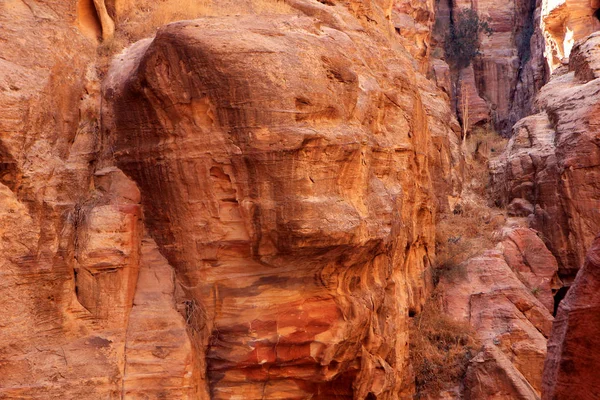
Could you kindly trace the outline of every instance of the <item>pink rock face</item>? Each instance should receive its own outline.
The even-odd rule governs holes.
[[[534,399],[538,397],[542,386],[542,369],[546,353],[546,340],[551,330],[553,317],[550,310],[538,300],[530,288],[528,280],[534,275],[529,271],[520,272],[516,257],[507,256],[509,246],[505,246],[504,254],[497,250],[489,250],[459,266],[453,277],[442,279],[441,288],[444,294],[444,310],[455,319],[467,322],[473,327],[484,347],[481,353],[472,360],[468,370],[465,385],[465,398],[470,399],[490,398],[497,395],[501,398],[517,398]],[[537,257],[536,250],[527,248],[521,255],[526,259],[532,260]],[[515,238],[528,234],[516,230],[509,235]]]
[[[126,364],[123,373],[122,393],[125,398],[132,399],[159,398],[161,395],[179,399],[193,398],[197,386],[192,349],[193,343],[188,335],[186,321],[176,310],[173,295],[175,288],[175,274],[171,267],[160,253],[155,242],[146,236],[141,243],[141,254],[139,274],[134,300],[129,316],[125,347]]]
[[[481,47],[481,55],[473,61],[474,75],[478,96],[486,101],[486,107],[477,106],[477,110],[489,113],[494,126],[499,133],[509,134],[513,124],[533,111],[534,96],[547,80],[547,67],[543,56],[544,40],[538,24],[542,1],[512,0],[503,2],[481,1],[475,3],[463,0],[453,2],[453,10],[455,14],[465,8],[473,8],[482,20],[486,20],[493,31],[491,37],[480,33]],[[471,78],[467,75],[463,79],[469,87]]]
[[[560,264],[560,272],[567,282],[572,281],[584,260],[586,252],[600,228],[599,200],[600,192],[596,184],[600,177],[598,143],[600,136],[598,125],[600,106],[596,100],[600,92],[600,68],[597,61],[600,57],[600,34],[595,33],[577,45],[571,55],[573,62],[570,66],[570,72],[556,73],[552,80],[541,90],[538,100],[542,113],[521,120],[514,128],[514,134],[503,157],[492,166],[494,186],[499,204],[509,204],[516,198],[525,199],[534,205],[533,227],[543,233],[546,242]]]
[[[600,341],[599,337],[600,325],[600,237],[597,237],[590,247],[585,264],[578,274],[576,279],[564,300],[561,302],[548,345],[548,356],[545,364],[544,373],[543,399],[564,399],[568,398],[587,399],[597,399],[599,394],[600,376],[597,369],[600,364],[600,354],[595,350],[600,348]]]
[[[460,71],[459,76],[459,86],[457,89],[457,103],[458,115],[462,121],[466,121],[470,130],[473,127],[479,124],[484,124],[490,121],[490,116],[487,103],[478,95],[477,87],[476,87],[474,70],[472,65]]]
[[[534,230],[523,228],[517,228],[508,231],[506,238],[502,243],[504,257],[507,263],[517,276],[542,304],[546,307],[549,312],[553,312],[554,308],[554,300],[553,295],[561,286],[561,282],[557,275],[558,265],[556,259],[546,247]]]

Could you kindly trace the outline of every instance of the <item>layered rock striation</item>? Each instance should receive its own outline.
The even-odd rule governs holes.
[[[541,91],[536,102],[541,112],[521,120],[513,129],[514,134],[504,155],[492,165],[494,186],[498,202],[509,206],[509,211],[527,217],[530,224],[541,232],[544,240],[559,262],[559,273],[564,283],[570,287],[566,297],[558,304],[565,290],[559,292],[555,300],[556,318],[548,344],[548,352],[542,382],[542,399],[577,398],[594,399],[599,397],[595,368],[597,362],[593,350],[598,331],[596,290],[598,264],[597,260],[600,207],[597,184],[600,131],[598,127],[599,106],[597,100],[600,88],[600,34],[596,32],[575,42],[571,50],[566,37],[564,43],[550,48],[556,58],[550,60],[555,69],[550,81]],[[554,41],[557,37],[552,29],[553,15],[562,18],[567,33],[579,35],[594,29],[597,25],[591,19],[594,8],[586,4],[565,4],[554,7],[545,22],[548,36]]]
[[[597,367],[600,360],[597,352],[592,350],[600,346],[598,335],[600,328],[600,321],[598,287],[600,283],[600,237],[597,237],[590,247],[586,261],[566,297],[560,305],[548,346],[548,356],[545,364],[544,375],[543,399],[577,398],[582,399],[597,399],[600,395],[599,389],[600,381],[597,372]]]
[[[542,373],[546,352],[546,344],[552,328],[553,292],[559,282],[557,276],[558,264],[534,230],[517,226],[504,228],[504,238],[495,249],[487,250],[456,267],[456,272],[443,278],[439,287],[442,293],[442,306],[445,312],[456,320],[467,322],[473,329],[483,348],[470,362],[460,392],[463,399],[495,398],[538,399],[542,390]]]
[[[545,41],[540,23],[542,11],[542,1],[526,0],[507,1],[500,4],[489,2],[453,1],[443,0],[437,4],[436,25],[436,44],[440,58],[450,25],[457,22],[458,14],[465,9],[473,9],[482,21],[486,21],[493,32],[490,36],[480,32],[480,55],[463,71],[455,71],[454,92],[456,96],[454,100],[458,115],[464,113],[465,91],[467,94],[468,107],[471,111],[468,120],[470,126],[491,124],[499,133],[509,136],[514,123],[535,111],[534,99],[537,92],[546,83],[548,76],[548,66],[544,58]]]
[[[583,264],[586,252],[600,229],[600,207],[596,185],[598,170],[598,140],[600,132],[596,127],[599,113],[597,98],[600,86],[598,63],[600,35],[596,32],[573,48],[569,70],[564,69],[554,74],[553,78],[542,90],[537,101],[542,112],[521,120],[514,128],[514,134],[503,157],[492,166],[497,198],[501,203],[508,205],[520,198],[530,204],[532,225],[544,234],[547,243],[560,262],[561,274],[568,281],[572,281],[577,271]]]
[[[95,45],[112,34],[109,18],[114,21],[123,2],[5,2],[0,5],[2,23],[0,101],[5,111],[0,121],[2,261],[3,265],[0,398],[143,398],[220,399],[365,398],[394,399],[410,396],[413,386],[408,360],[408,315],[419,311],[431,287],[426,275],[433,255],[435,210],[447,207],[447,196],[461,189],[456,125],[445,94],[419,72],[425,69],[432,6],[384,3],[288,1],[299,15],[204,19],[173,24],[117,56],[107,76],[95,69]],[[402,39],[391,19],[403,14],[415,22],[412,40]]]
[[[411,392],[407,364],[407,311],[418,310],[428,292],[425,276],[432,255],[435,200],[430,174],[428,118],[450,110],[445,103],[425,98],[418,92],[419,85],[430,85],[411,72],[412,60],[381,32],[343,21],[352,19],[351,14],[331,13],[325,5],[317,7],[326,17],[320,23],[308,17],[224,18],[177,23],[161,29],[154,40],[137,44],[113,63],[105,88],[107,137],[119,167],[139,185],[150,234],[176,272],[179,303],[185,304],[189,332],[195,342],[196,371],[211,398],[306,398],[397,398]]]

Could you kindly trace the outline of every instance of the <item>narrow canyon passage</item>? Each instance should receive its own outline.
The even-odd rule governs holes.
[[[600,2],[509,0],[500,4],[457,0],[196,0],[9,0],[0,2],[0,275],[0,399],[360,399],[600,399],[597,364],[598,311],[600,207]]]

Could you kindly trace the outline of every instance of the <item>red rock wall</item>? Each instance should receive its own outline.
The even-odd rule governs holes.
[[[583,262],[587,251],[600,227],[597,181],[598,167],[598,139],[600,132],[597,128],[597,119],[600,111],[596,99],[598,95],[600,71],[598,64],[600,35],[595,33],[577,45],[571,55],[570,71],[563,69],[556,72],[553,78],[541,91],[537,101],[542,113],[524,119],[515,125],[513,137],[509,143],[505,157],[493,166],[496,195],[501,203],[508,205],[516,199],[523,199],[532,204],[533,212],[531,216],[533,226],[544,234],[547,243],[561,263],[561,275],[571,282]]]
[[[260,21],[255,18],[225,18],[174,24],[162,29],[151,43],[141,44],[113,64],[105,91],[112,125],[109,132],[118,164],[140,187],[150,232],[175,270],[182,292],[179,301],[195,305],[190,327],[196,337],[201,367],[206,367],[206,382],[211,398],[226,399],[242,392],[245,398],[332,398],[364,398],[370,393],[378,398],[397,398],[410,385],[407,379],[406,326],[408,309],[418,309],[428,290],[423,276],[433,249],[433,199],[427,154],[416,149],[429,147],[428,113],[409,67],[410,59],[382,49],[376,41],[388,41],[377,33],[317,24],[307,18],[275,18]]]
[[[510,399],[538,399],[542,389],[542,373],[546,352],[546,343],[552,327],[553,291],[559,283],[557,276],[558,265],[554,257],[533,230],[520,227],[504,228],[504,241],[493,250],[487,250],[456,267],[454,275],[444,276],[438,288],[442,294],[443,311],[457,320],[467,322],[473,329],[483,348],[470,361],[462,386],[457,390],[464,399],[479,399],[500,397]]]
[[[336,5],[290,0],[301,16],[203,19],[164,27],[153,41],[142,41],[117,58],[108,76],[96,73],[96,48],[101,31],[82,16],[82,7],[91,13],[91,2],[8,2],[0,3],[0,72],[0,102],[4,110],[0,119],[2,261],[0,398],[202,398],[404,398],[413,391],[407,352],[407,316],[420,308],[430,288],[426,275],[434,247],[434,219],[437,208],[447,207],[447,195],[461,188],[457,152],[457,124],[443,94],[419,72],[427,62],[427,31],[431,4],[393,6],[392,2],[342,2]],[[413,41],[402,40],[391,21],[392,10],[409,15],[417,25]],[[107,2],[107,12],[114,16],[125,3]]]
[[[481,55],[473,61],[474,74],[478,95],[486,101],[486,107],[474,104],[474,114],[481,115],[489,114],[489,117],[473,119],[472,123],[491,121],[497,131],[504,134],[509,134],[514,123],[535,111],[533,104],[534,96],[547,80],[547,67],[543,56],[544,48],[544,40],[539,26],[541,15],[541,0],[516,0],[499,3],[495,2],[475,2],[459,0],[452,3],[453,15],[465,8],[473,8],[482,20],[486,20],[493,31],[491,36],[481,35]],[[472,86],[469,74],[460,73],[466,77],[459,80],[458,86]],[[438,22],[442,25],[446,23],[443,19]]]
[[[561,302],[548,345],[548,356],[545,363],[544,376],[543,399],[561,399],[566,398],[589,399],[595,399],[599,398],[600,377],[597,370],[600,360],[600,356],[596,350],[600,345],[599,333],[600,329],[600,298],[599,294],[600,278],[600,237],[597,237],[590,247],[585,263],[568,293],[565,299]]]
[[[500,203],[509,204],[509,210],[527,215],[530,225],[542,232],[544,240],[560,262],[559,272],[565,283],[571,287],[565,299],[561,302],[548,344],[548,353],[542,379],[542,399],[582,398],[586,400],[599,398],[596,368],[598,361],[594,350],[600,327],[597,318],[598,255],[600,243],[596,235],[600,230],[600,195],[597,187],[599,159],[598,143],[600,139],[598,98],[600,87],[600,33],[596,32],[586,37],[580,37],[571,50],[566,42],[550,48],[555,58],[549,60],[554,70],[551,80],[541,90],[536,103],[541,112],[523,119],[513,127],[514,134],[503,157],[492,165],[494,176],[494,189]],[[595,29],[596,25],[589,18],[594,9],[588,3],[564,4],[559,5],[545,4],[545,10],[553,10],[544,21],[547,39],[556,40],[558,34],[553,30],[554,18],[562,19],[563,28],[577,36]]]

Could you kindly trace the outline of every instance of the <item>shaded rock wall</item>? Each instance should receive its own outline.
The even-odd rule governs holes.
[[[600,329],[600,315],[598,311],[600,302],[598,286],[600,282],[600,238],[596,238],[590,247],[586,261],[566,297],[561,303],[559,309],[548,345],[548,356],[545,364],[544,375],[543,399],[577,398],[582,399],[597,399],[600,395],[598,388],[600,384],[597,367],[600,362],[598,352],[591,350],[600,347],[598,336]]]
[[[498,132],[508,135],[513,124],[534,111],[534,96],[547,80],[547,67],[544,58],[544,41],[540,24],[542,1],[528,0],[518,0],[499,3],[491,2],[475,2],[459,0],[450,4],[451,18],[464,8],[473,8],[482,20],[486,20],[493,31],[491,36],[481,35],[481,55],[473,61],[474,77],[478,95],[486,101],[486,107],[482,108],[479,104],[473,103],[474,114],[483,116],[471,119],[471,123],[491,122]],[[470,72],[460,72],[456,91],[465,86],[474,89]],[[445,11],[438,15],[438,25],[442,27],[450,23]],[[448,5],[442,1],[439,6],[444,10]]]
[[[586,252],[600,228],[600,219],[597,188],[595,183],[598,172],[598,137],[597,121],[599,112],[597,99],[600,81],[598,65],[600,35],[596,32],[573,48],[569,70],[556,71],[551,81],[542,90],[537,101],[542,112],[524,119],[514,126],[514,132],[504,157],[492,166],[497,198],[501,204],[509,204],[516,199],[523,199],[532,204],[534,211],[531,215],[532,226],[544,233],[547,244],[560,261],[561,275],[572,281],[577,271],[583,264]]]
[[[492,165],[494,189],[498,202],[528,216],[529,223],[543,234],[543,239],[559,260],[559,272],[565,283],[571,287],[566,297],[560,304],[549,342],[542,383],[542,399],[580,398],[599,399],[595,353],[589,349],[597,347],[595,340],[600,329],[596,316],[597,302],[598,240],[596,235],[600,231],[599,194],[597,186],[600,131],[598,127],[598,98],[600,79],[600,32],[590,33],[599,28],[591,16],[596,9],[593,3],[579,2],[574,4],[544,4],[544,25],[550,64],[554,71],[549,83],[541,89],[537,102],[540,113],[522,119],[513,128],[514,134],[503,157]]]

